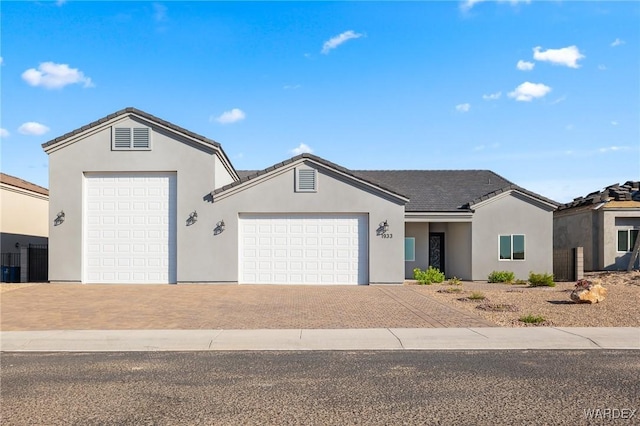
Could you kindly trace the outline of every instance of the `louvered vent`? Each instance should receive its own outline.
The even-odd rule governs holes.
[[[126,149],[131,147],[131,133],[130,128],[115,128],[114,143],[114,148],[119,149]]]
[[[297,187],[297,191],[302,192],[312,192],[316,191],[316,170],[312,169],[297,169],[298,174]]]
[[[149,128],[133,128],[133,149],[150,148],[150,139],[149,134],[150,136]]]

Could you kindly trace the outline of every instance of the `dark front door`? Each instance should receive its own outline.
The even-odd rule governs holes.
[[[444,233],[429,233],[429,265],[439,269],[440,271],[444,273],[445,263],[444,237]]]

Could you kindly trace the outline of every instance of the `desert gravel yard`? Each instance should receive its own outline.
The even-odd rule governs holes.
[[[630,272],[617,272],[587,273],[585,279],[601,284],[608,290],[607,297],[603,302],[594,304],[578,304],[571,301],[570,294],[575,287],[575,282],[558,282],[555,287],[530,287],[526,284],[511,284],[476,282],[463,282],[459,285],[451,285],[447,283],[427,285],[415,285],[418,291],[454,308],[470,311],[497,325],[505,327],[534,326],[520,321],[521,316],[540,316],[545,320],[537,326],[576,327],[640,327],[640,271]],[[473,300],[468,297],[474,294],[486,298]]]

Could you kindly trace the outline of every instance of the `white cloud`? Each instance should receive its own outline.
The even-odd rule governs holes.
[[[617,38],[609,45],[612,47],[614,47],[622,45],[626,43],[625,41],[618,38]]]
[[[509,97],[513,98],[517,101],[523,101],[528,102],[535,98],[539,98],[543,97],[551,91],[551,87],[545,85],[540,83],[523,82],[525,83],[520,84],[516,89],[508,94]]]
[[[32,135],[39,136],[47,133],[50,129],[46,126],[42,124],[35,122],[25,122],[18,128],[18,132],[25,135]]]
[[[630,150],[630,147],[624,146],[610,146],[608,147],[603,147],[598,149],[598,151],[602,153],[611,152],[622,151],[626,151]]]
[[[246,115],[242,110],[237,108],[234,108],[229,111],[226,111],[217,117],[211,117],[209,121],[214,121],[218,122],[222,124],[228,124],[237,122],[245,119]]]
[[[3,65],[3,57],[0,56],[0,65]]]
[[[167,7],[159,3],[153,3],[154,15],[153,15],[156,22],[163,22],[167,21]]]
[[[331,50],[336,48],[340,45],[346,42],[351,39],[361,38],[364,35],[360,33],[356,33],[352,30],[348,30],[338,35],[333,37],[324,43],[321,53],[328,54]]]
[[[535,63],[522,60],[519,60],[516,65],[517,69],[521,70],[522,71],[528,71],[532,70],[535,66]]]
[[[607,70],[607,67],[605,65],[601,64],[597,66],[598,70],[603,71]]]
[[[500,91],[495,93],[486,95],[486,94],[482,96],[483,99],[488,101],[492,100],[496,100],[500,98],[502,94]]]
[[[581,54],[577,46],[574,45],[558,49],[549,49],[542,51],[540,46],[535,47],[533,48],[534,54],[534,59],[540,61],[546,61],[558,65],[563,65],[572,68],[578,68],[581,66],[576,62],[585,58],[585,55]]]
[[[2,138],[6,138],[10,136],[10,132],[3,128],[0,128],[0,137]]]
[[[313,149],[307,145],[303,143],[302,142],[299,146],[291,150],[290,153],[294,155],[298,155],[304,153],[313,153]]]
[[[26,70],[22,75],[23,80],[32,86],[42,86],[48,89],[54,89],[61,88],[70,84],[82,84],[86,88],[94,86],[90,78],[86,77],[83,73],[76,68],[70,68],[68,64],[58,64],[51,62],[44,62],[39,65],[37,70],[33,68]]]
[[[568,98],[566,97],[568,96],[564,95],[562,96],[551,102],[550,101],[550,105],[554,105],[565,101]]]
[[[56,3],[56,5],[60,7],[60,6],[64,5],[67,1],[68,0],[57,0]]]
[[[611,125],[616,126],[619,124],[617,121],[611,121]]]
[[[283,89],[288,90],[296,90],[302,87],[300,84],[297,84],[293,85],[287,85],[283,86]]]
[[[471,106],[469,103],[463,103],[465,104],[460,104],[456,105],[455,109],[459,112],[467,112],[470,110]]]
[[[488,1],[489,0],[465,0],[460,4],[460,9],[465,12],[470,10],[477,4]],[[532,0],[498,0],[498,3],[510,3],[513,7],[519,3],[524,3],[528,4]]]

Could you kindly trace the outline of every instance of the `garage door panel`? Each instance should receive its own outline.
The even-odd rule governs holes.
[[[152,174],[114,175],[87,174],[85,182],[85,211],[84,215],[85,241],[84,268],[85,282],[96,283],[171,283],[176,281],[175,243],[176,235],[176,179],[174,174],[168,173],[150,173]],[[96,262],[97,258],[107,262]]]
[[[368,225],[367,214],[321,214],[317,215],[301,214],[279,215],[257,214],[241,214],[239,220],[240,233],[239,237],[239,283],[309,284],[364,284],[368,282]]]

